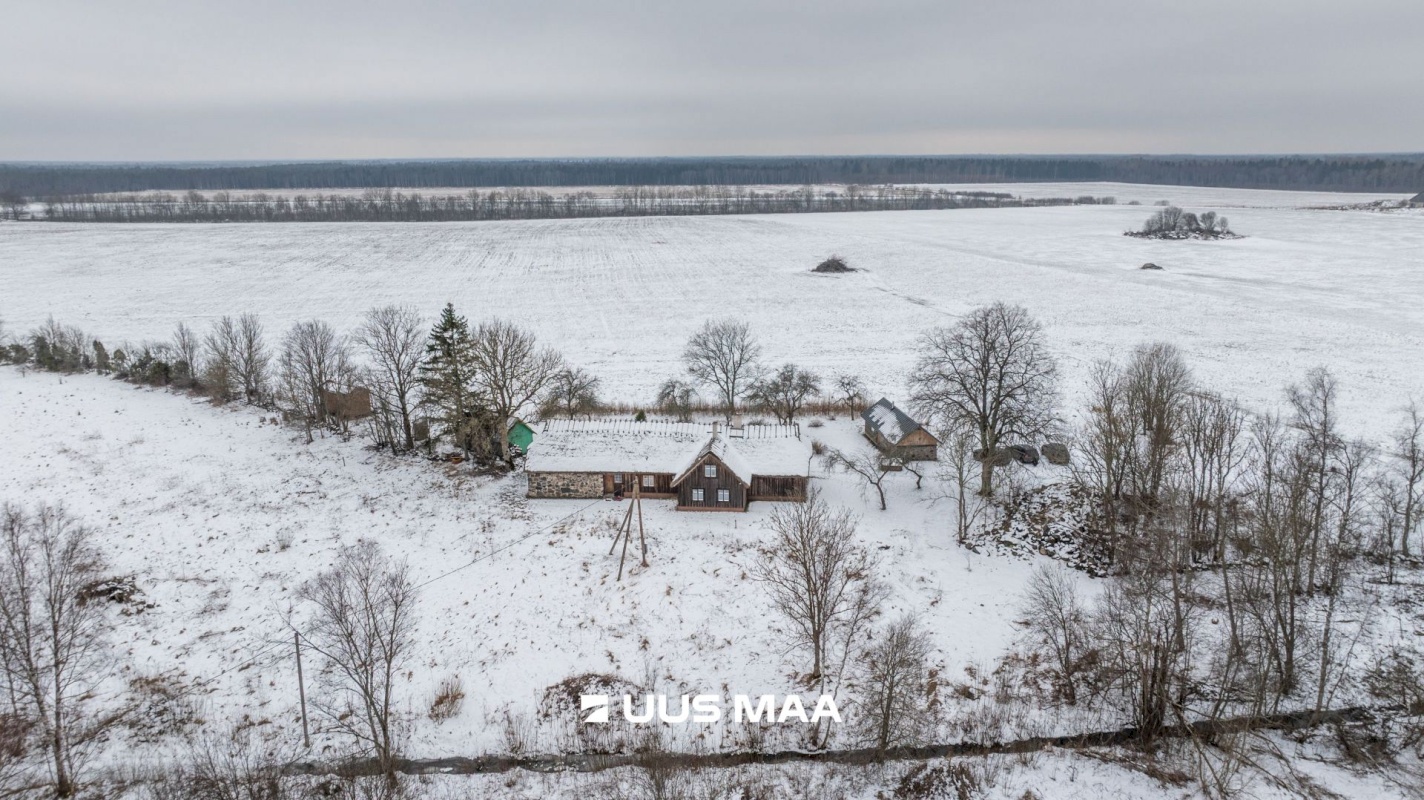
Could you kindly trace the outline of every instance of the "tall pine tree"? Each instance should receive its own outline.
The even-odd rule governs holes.
[[[456,313],[453,304],[447,304],[428,338],[424,359],[419,368],[418,379],[423,391],[423,403],[437,424],[440,435],[451,437],[469,458],[474,448],[475,420],[478,415],[477,399],[471,389],[474,373],[471,358],[471,335],[466,319]]]

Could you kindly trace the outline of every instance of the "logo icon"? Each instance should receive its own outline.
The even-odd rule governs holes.
[[[581,711],[593,710],[583,717],[583,722],[587,724],[596,723],[609,723],[609,700],[607,695],[581,695]]]

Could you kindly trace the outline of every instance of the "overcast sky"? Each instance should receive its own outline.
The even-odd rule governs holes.
[[[746,0],[526,0],[519,2],[304,0],[67,2],[63,0],[0,0],[0,160],[164,160],[887,153],[1246,153],[1422,151],[1424,141],[1424,0],[1128,0],[903,0],[750,2]]]

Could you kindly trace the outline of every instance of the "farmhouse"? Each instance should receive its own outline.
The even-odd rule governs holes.
[[[862,413],[865,436],[881,451],[888,454],[892,452],[908,460],[923,461],[937,461],[938,439],[916,421],[899,409],[887,399],[883,397]]]
[[[715,424],[552,420],[545,422],[531,443],[525,466],[529,498],[597,498],[630,494],[636,485],[642,498],[675,498],[678,510],[745,511],[751,501],[804,501],[806,494],[811,451],[795,426],[746,426],[739,437]]]

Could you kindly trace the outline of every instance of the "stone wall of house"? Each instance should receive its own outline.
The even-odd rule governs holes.
[[[527,473],[528,489],[527,496],[531,498],[574,498],[595,499],[604,496],[603,473],[533,472]]]

